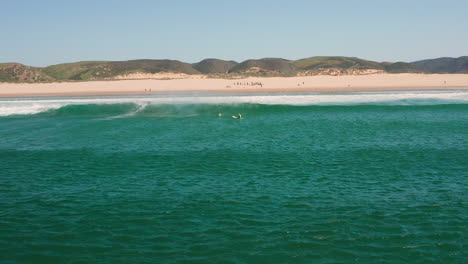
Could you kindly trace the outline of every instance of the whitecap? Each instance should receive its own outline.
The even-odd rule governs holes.
[[[381,105],[425,105],[448,104],[464,104],[468,103],[468,92],[462,91],[454,92],[387,92],[332,94],[278,94],[262,95],[254,94],[222,95],[172,96],[168,95],[160,96],[156,95],[151,97],[147,96],[111,97],[81,98],[27,99],[0,99],[0,116],[35,114],[48,111],[69,105],[108,104],[112,104],[133,103],[139,105],[135,110],[124,115],[127,116],[133,115],[143,110],[150,104],[241,104],[246,103],[255,104],[278,105],[360,105],[364,104]],[[123,116],[117,116],[113,118],[118,118]]]

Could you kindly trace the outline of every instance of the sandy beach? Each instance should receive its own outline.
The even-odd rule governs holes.
[[[297,92],[301,91],[322,92],[366,90],[428,89],[468,88],[468,74],[373,74],[371,75],[318,76],[294,77],[281,77],[261,78],[255,77],[240,79],[217,79],[193,77],[165,80],[146,79],[134,80],[119,80],[75,82],[39,83],[0,83],[0,96],[22,96],[45,95],[81,95],[106,94],[176,92],[282,92]]]

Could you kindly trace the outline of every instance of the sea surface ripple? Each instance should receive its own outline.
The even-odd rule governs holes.
[[[419,97],[353,101],[337,100],[323,104],[290,97],[262,99],[196,99],[192,102],[175,98],[165,99],[131,98],[110,100],[61,98],[36,101],[35,110],[25,111],[31,104],[21,100],[0,101],[0,109],[11,111],[0,118],[0,263],[337,263],[467,263],[468,205],[468,105],[465,101],[466,94],[439,99],[424,94]],[[231,119],[238,113],[243,113],[243,120]]]

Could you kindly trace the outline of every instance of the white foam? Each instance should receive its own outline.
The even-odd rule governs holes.
[[[60,103],[40,102],[20,102],[16,103],[10,102],[0,101],[0,116],[17,115],[38,114],[36,113],[45,112],[53,109],[57,109],[68,104],[64,103]]]
[[[140,105],[132,114],[142,110],[149,104],[239,104],[244,103],[278,105],[351,105],[368,104],[391,105],[418,105],[451,104],[464,104],[468,103],[468,92],[462,91],[455,92],[415,92],[371,93],[337,94],[314,94],[292,95],[243,95],[209,96],[152,96],[99,98],[68,98],[46,99],[4,99],[0,100],[0,116],[34,114],[47,111],[69,105],[106,104],[134,103]]]
[[[137,108],[134,110],[128,113],[116,116],[114,116],[106,118],[104,118],[108,120],[110,119],[114,119],[130,117],[135,115],[139,112],[145,109],[149,104],[147,103],[139,103]]]

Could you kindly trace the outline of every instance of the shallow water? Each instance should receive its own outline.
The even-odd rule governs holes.
[[[353,263],[465,263],[467,259],[468,181],[468,92],[434,93],[401,93],[313,95],[242,95],[234,96],[90,98],[0,99],[0,259],[2,263]],[[244,120],[231,119],[237,113],[243,113]]]

